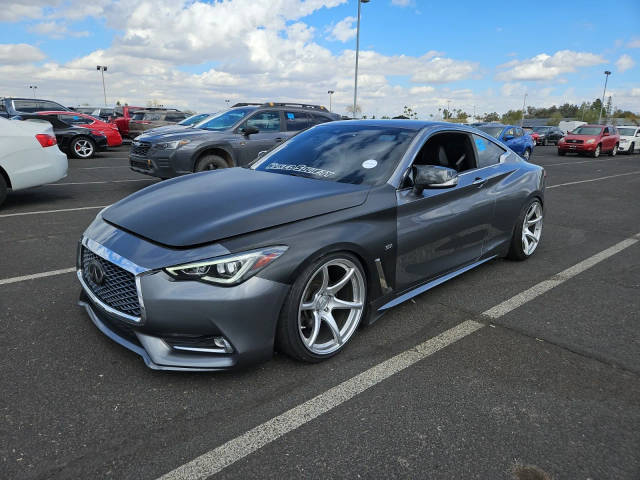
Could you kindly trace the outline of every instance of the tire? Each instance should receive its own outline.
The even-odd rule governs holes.
[[[209,154],[211,155],[205,155],[198,160],[195,166],[194,172],[199,172],[211,170],[215,170],[223,168],[228,168],[228,164],[221,156],[215,155]]]
[[[627,153],[630,155],[634,154],[635,148],[635,143],[632,143],[630,146],[630,147]]]
[[[5,200],[7,195],[8,187],[6,182],[2,174],[0,174],[0,206],[2,205]]]
[[[592,157],[597,158],[600,156],[601,150],[601,145],[598,145],[592,154]]]
[[[548,144],[548,142],[546,138],[544,140],[543,138],[542,144],[543,146],[547,146]]]
[[[566,152],[562,150],[558,150],[558,152],[557,152],[559,156],[565,156],[566,154]]]
[[[355,332],[365,314],[367,289],[366,275],[360,261],[352,254],[345,252],[329,254],[313,262],[304,269],[295,281],[283,304],[276,332],[276,349],[295,359],[311,363],[316,363],[332,357],[342,351]],[[342,281],[346,282],[337,290],[330,290],[339,285]],[[351,304],[351,309],[344,302]],[[337,301],[342,303],[336,307]]]
[[[616,156],[618,152],[618,144],[615,144],[613,148],[609,153],[610,156]]]
[[[96,146],[93,140],[87,137],[75,137],[71,142],[69,146],[69,151],[71,155],[75,158],[82,159],[87,159],[92,158],[95,154]]]
[[[522,157],[527,161],[530,159],[531,153],[530,149],[528,148],[527,147],[523,153]]]
[[[518,218],[514,229],[510,247],[507,257],[513,260],[522,261],[531,257],[536,251],[541,239],[543,223],[543,207],[539,200],[536,198],[529,201],[522,210]],[[526,223],[526,234],[525,231],[525,221]]]

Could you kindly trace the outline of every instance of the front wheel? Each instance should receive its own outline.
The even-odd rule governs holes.
[[[199,159],[195,167],[195,172],[199,172],[211,170],[215,170],[229,167],[225,160],[221,157],[217,155],[206,155]]]
[[[526,148],[523,154],[523,157],[527,162],[530,158],[531,152],[529,148]]]
[[[525,207],[518,218],[514,231],[509,252],[508,253],[508,258],[520,261],[525,260],[534,254],[541,239],[543,223],[543,210],[542,205],[538,199],[532,199]]]
[[[592,155],[594,158],[598,158],[600,155],[601,151],[601,147],[599,144],[594,151]]]
[[[616,156],[616,155],[618,151],[618,144],[615,144],[613,148],[609,153],[610,156]]]
[[[362,265],[356,257],[345,252],[328,255],[310,264],[299,276],[294,283],[284,303],[278,324],[276,344],[279,350],[296,359],[313,363],[319,362],[335,355],[342,350],[355,332],[365,312],[367,294],[366,279]]]
[[[73,157],[81,159],[87,159],[93,157],[96,149],[95,144],[90,138],[84,137],[78,137],[73,139],[70,145],[70,152]]]

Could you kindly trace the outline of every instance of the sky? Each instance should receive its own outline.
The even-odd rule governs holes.
[[[102,81],[95,65],[108,65],[105,77],[108,104],[119,102],[143,106],[150,102],[201,112],[217,111],[234,102],[285,101],[329,105],[328,91],[333,89],[332,109],[342,115],[353,102],[357,0],[30,0],[26,2],[0,0],[0,96],[33,96],[31,85],[37,85],[37,96],[69,105],[104,105]],[[640,0],[503,2],[402,0],[373,0],[361,6],[358,102],[364,115],[399,115],[407,104],[423,119],[437,118],[441,108],[464,109],[468,114],[521,109],[525,93],[527,105],[542,107],[593,100],[602,96],[606,69],[612,72],[606,89],[616,107],[640,112]]]

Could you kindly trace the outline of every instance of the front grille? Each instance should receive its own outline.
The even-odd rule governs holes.
[[[142,160],[130,159],[130,165],[133,167],[145,170],[150,170],[151,168],[147,162]]]
[[[110,262],[95,254],[83,246],[82,249],[82,275],[85,282],[95,296],[107,305],[118,311],[132,316],[139,317],[141,313],[137,290],[135,282],[135,278],[133,274]],[[93,262],[97,262],[100,266],[104,274],[103,281],[99,284],[95,283],[92,279],[89,273],[89,265]]]
[[[583,140],[573,139],[568,139],[567,138],[566,143],[581,144],[583,143]]]
[[[131,153],[136,155],[145,156],[151,147],[151,143],[147,142],[133,142],[132,145],[131,149]]]

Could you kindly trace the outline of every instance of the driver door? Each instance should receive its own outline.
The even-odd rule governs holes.
[[[284,141],[283,124],[280,111],[263,110],[256,113],[250,117],[237,128],[236,132],[239,137],[238,154],[238,166],[246,165],[257,158],[259,151],[268,150],[280,142]],[[242,129],[246,127],[254,127],[258,129],[258,133],[247,135],[241,133]]]

